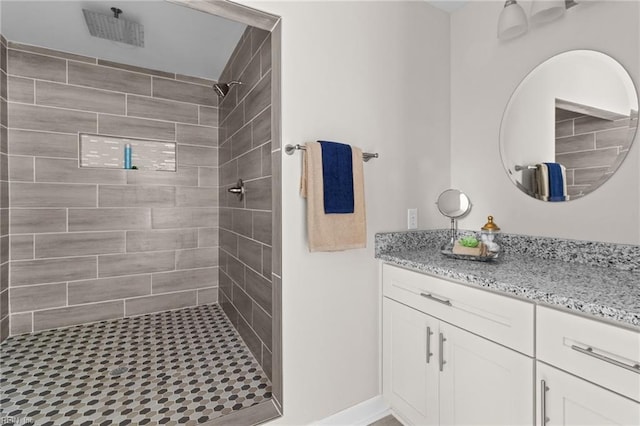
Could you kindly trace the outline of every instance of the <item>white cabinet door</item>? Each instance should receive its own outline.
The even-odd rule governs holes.
[[[444,340],[442,349],[443,363],[440,375],[440,425],[534,425],[534,398],[533,393],[534,361],[530,358],[446,323],[440,323],[440,332]]]
[[[590,426],[621,425],[635,426],[640,425],[640,404],[634,401],[542,363],[538,362],[537,367],[537,426],[544,426]],[[543,396],[542,387],[542,380],[547,388]],[[543,410],[548,421],[543,422],[542,417]]]
[[[383,305],[383,393],[389,404],[408,422],[415,425],[438,425],[438,384],[437,351],[438,320],[394,301],[384,298]]]

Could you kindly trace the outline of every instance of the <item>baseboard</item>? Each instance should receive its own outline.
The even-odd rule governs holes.
[[[324,419],[313,423],[313,425],[320,426],[366,426],[392,413],[389,406],[383,399],[381,395],[375,397],[348,408]]]

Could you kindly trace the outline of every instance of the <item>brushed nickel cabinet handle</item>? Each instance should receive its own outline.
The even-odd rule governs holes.
[[[632,366],[608,357],[594,352],[592,347],[583,348],[573,344],[570,348],[581,353],[598,359],[614,365],[628,370],[636,373],[640,375],[640,364],[635,364]]]
[[[443,370],[444,364],[446,364],[446,362],[444,359],[444,343],[447,339],[444,337],[443,333],[439,333],[439,369],[441,373]]]
[[[433,333],[430,328],[431,327],[427,327],[427,332],[426,351],[426,363],[428,364],[430,361],[430,359],[433,354],[431,351],[430,344],[430,338]]]
[[[541,409],[541,426],[545,426],[549,419],[546,415],[546,393],[549,389],[550,388],[546,386],[546,382],[545,380],[541,380],[541,389],[540,393]]]
[[[420,294],[421,296],[429,299],[434,301],[448,306],[452,306],[452,304],[449,300],[441,299],[432,295],[433,294],[421,293]]]

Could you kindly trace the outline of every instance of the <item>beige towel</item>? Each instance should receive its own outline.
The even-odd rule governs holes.
[[[338,251],[366,247],[366,224],[364,194],[364,184],[362,150],[352,146],[354,193],[354,214],[325,214],[323,199],[322,156],[321,145],[317,142],[306,143],[306,151],[304,151],[303,167],[300,188],[301,196],[307,199],[307,222],[309,249],[311,252],[322,251]]]
[[[548,169],[547,165],[543,163],[538,163],[540,164],[536,164],[536,171],[537,193],[537,198],[544,201],[548,201],[549,195],[549,178]]]

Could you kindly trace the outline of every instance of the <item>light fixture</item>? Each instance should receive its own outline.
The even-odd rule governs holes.
[[[561,17],[566,12],[566,4],[565,0],[534,0],[531,7],[530,16],[531,22],[538,24],[552,21]]]
[[[498,38],[504,40],[513,38],[521,35],[527,31],[528,25],[526,15],[522,7],[518,4],[516,0],[507,0],[502,11],[501,12],[498,23]]]

